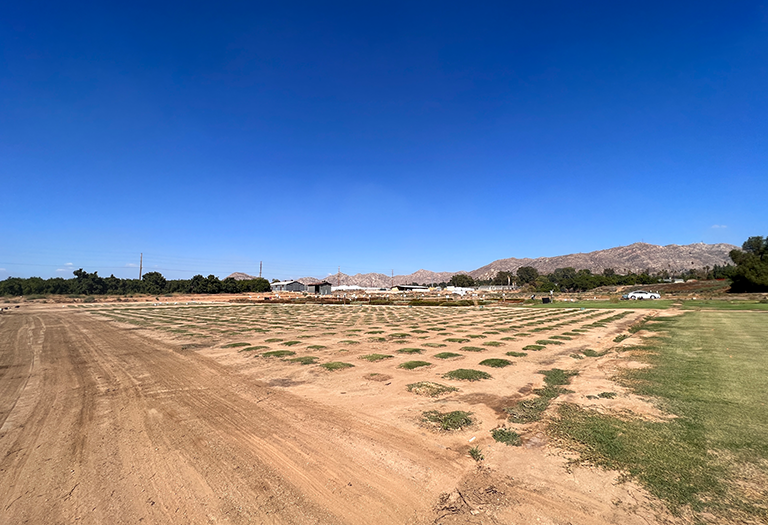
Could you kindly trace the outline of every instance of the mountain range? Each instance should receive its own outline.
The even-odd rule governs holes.
[[[422,269],[407,275],[397,275],[393,277],[379,273],[348,275],[342,273],[330,275],[324,278],[335,286],[339,284],[378,288],[401,284],[419,283],[424,284],[447,282],[454,274],[467,274],[478,280],[492,279],[499,271],[514,272],[523,265],[535,268],[542,274],[548,274],[559,268],[571,267],[577,270],[588,269],[594,273],[602,273],[604,269],[612,268],[619,274],[648,272],[653,273],[666,270],[670,273],[678,273],[686,270],[725,265],[731,262],[728,252],[739,247],[729,244],[710,244],[698,243],[686,245],[671,245],[661,246],[644,243],[635,243],[630,245],[591,252],[565,255],[553,257],[500,259],[472,271],[436,272]],[[237,272],[228,276],[238,280],[255,278],[247,274]],[[314,277],[304,277],[295,279],[305,283],[323,280]]]

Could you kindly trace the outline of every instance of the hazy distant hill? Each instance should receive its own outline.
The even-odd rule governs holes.
[[[228,278],[232,278],[235,280],[250,280],[257,279],[258,277],[247,274],[240,272],[235,272],[226,277]]]
[[[498,271],[515,271],[522,266],[532,266],[542,273],[547,274],[552,272],[557,268],[572,267],[576,269],[588,269],[595,273],[600,273],[607,268],[611,268],[623,275],[629,272],[638,273],[645,271],[656,272],[666,270],[671,273],[692,269],[724,265],[730,263],[729,252],[738,247],[728,244],[709,244],[699,243],[687,245],[674,245],[660,246],[644,243],[635,243],[631,245],[592,252],[566,255],[547,258],[501,259],[468,273],[476,279],[486,279],[494,277]]]
[[[500,259],[473,271],[441,272],[434,272],[423,269],[408,275],[397,275],[393,277],[379,273],[330,275],[324,279],[334,284],[353,285],[368,287],[388,287],[392,284],[409,284],[413,282],[424,284],[446,282],[456,273],[466,273],[477,279],[491,279],[500,271],[516,272],[520,266],[530,266],[545,274],[551,273],[557,268],[572,267],[576,269],[588,269],[595,273],[602,273],[604,269],[611,268],[622,275],[629,272],[640,273],[645,271],[656,272],[666,270],[672,273],[687,270],[727,264],[731,262],[728,253],[737,246],[727,244],[706,244],[674,245],[660,246],[644,243],[636,243],[632,245],[591,252],[550,257],[517,259],[517,258]],[[255,278],[238,272],[229,276],[238,279],[250,279]],[[296,279],[304,283],[319,280],[313,276]]]

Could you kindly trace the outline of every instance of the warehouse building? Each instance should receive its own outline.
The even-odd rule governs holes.
[[[292,280],[288,281],[284,281],[276,282],[271,283],[271,288],[273,292],[287,291],[294,292],[302,292],[306,290],[305,285],[298,281]]]
[[[308,293],[322,295],[330,295],[332,290],[332,284],[326,281],[319,281],[306,284],[306,290]]]

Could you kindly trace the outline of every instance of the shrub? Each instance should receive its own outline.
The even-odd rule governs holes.
[[[460,357],[463,355],[461,354],[450,352],[440,352],[442,353],[435,354],[434,357],[440,359],[447,359],[456,357]]]
[[[274,351],[266,352],[262,354],[261,353],[262,357],[277,357],[279,358],[288,356],[293,355],[295,355],[295,352],[288,350],[276,350]]]
[[[334,371],[352,367],[355,365],[349,363],[339,362],[327,362],[329,363],[324,363],[320,366],[330,371]]]
[[[269,347],[268,346],[260,345],[256,346],[251,346],[243,348],[237,351],[239,352],[247,352],[265,349]]]
[[[459,390],[455,387],[447,386],[432,382],[425,381],[407,385],[408,391],[419,395],[431,397],[436,397],[442,394]]]
[[[240,342],[236,343],[232,343],[228,344],[222,346],[222,348],[228,348],[245,347],[250,346],[251,343],[245,342]]]
[[[440,343],[423,343],[422,346],[427,347],[435,348],[439,348],[446,347],[447,345]]]
[[[446,373],[443,377],[450,379],[472,381],[476,381],[484,379],[490,379],[491,375],[485,372],[472,369],[458,369]]]
[[[598,397],[601,398],[612,399],[616,397],[618,395],[614,392],[602,392],[598,394]]]
[[[488,359],[484,360],[479,363],[480,365],[492,367],[497,368],[502,368],[514,364],[510,361],[505,359],[499,359],[496,358],[492,359]]]
[[[614,342],[618,343],[630,337],[630,335],[626,334],[621,334],[613,339],[613,343]]]
[[[600,357],[607,354],[608,350],[602,352],[598,352],[592,349],[586,349],[581,352],[586,356],[589,357]]]
[[[474,352],[480,352],[486,350],[480,347],[470,346],[465,346],[460,348],[461,351]]]
[[[375,354],[371,354],[360,356],[359,359],[365,360],[370,362],[374,362],[387,359],[393,358],[395,356],[390,355],[380,354],[373,353]]]
[[[537,339],[536,344],[541,345],[560,345],[564,344],[563,342],[549,339],[541,339],[543,340],[538,340]]]
[[[318,358],[317,357],[309,356],[303,356],[295,358],[289,359],[287,360],[289,361],[298,363],[302,365],[308,365],[315,364]]]
[[[521,446],[521,439],[519,435],[515,431],[501,427],[491,430],[492,436],[495,441],[503,443],[509,446]]]
[[[420,354],[424,351],[423,350],[418,348],[402,348],[397,350],[398,353],[409,354]]]
[[[527,345],[523,347],[523,350],[536,351],[538,351],[544,349],[545,347],[541,345],[531,344],[533,345]]]
[[[483,343],[481,343],[485,346],[497,347],[502,346],[506,344],[499,341],[488,341]]]
[[[454,411],[445,413],[434,410],[423,412],[424,421],[439,425],[440,428],[445,431],[458,430],[471,425],[473,423],[470,412],[460,411]]]
[[[293,346],[301,343],[298,341],[292,340],[294,341],[290,341],[282,342],[281,345],[288,346]]]
[[[528,355],[527,353],[523,352],[509,351],[511,352],[507,352],[505,355],[513,357],[524,357]]]
[[[408,361],[401,364],[397,367],[403,369],[410,370],[421,367],[426,366],[430,366],[431,363],[424,361],[420,361]]]
[[[447,342],[460,343],[470,342],[469,341],[469,339],[463,338],[448,338],[444,340]]]
[[[478,462],[483,460],[484,458],[483,453],[482,455],[480,448],[477,446],[475,446],[471,448],[470,447],[469,454],[472,458],[473,459]]]
[[[318,350],[327,348],[326,346],[320,345],[311,345],[306,348],[313,350]]]

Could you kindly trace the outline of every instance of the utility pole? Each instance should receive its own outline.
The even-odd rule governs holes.
[[[260,267],[259,274],[259,278],[262,278],[262,269],[263,261],[260,261]]]
[[[143,253],[141,253],[140,256],[140,263],[139,280],[143,279],[142,278],[143,262]]]

